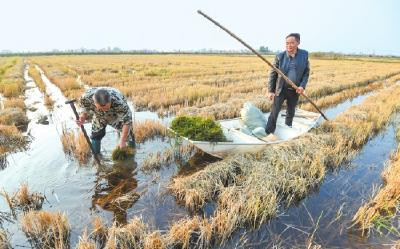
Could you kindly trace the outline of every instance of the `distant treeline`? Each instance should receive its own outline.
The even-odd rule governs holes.
[[[400,56],[388,55],[363,54],[347,54],[331,52],[311,52],[309,56],[314,59],[338,60],[362,60],[368,57],[368,61],[383,62],[393,62],[397,63],[399,62]]]
[[[177,55],[181,54],[186,55],[252,55],[253,53],[248,50],[234,50],[230,51],[222,50],[211,50],[189,51],[170,51],[166,52],[162,51],[145,50],[131,51],[83,51],[75,50],[73,51],[60,51],[38,52],[14,52],[0,53],[0,56],[6,57],[9,56],[41,56],[64,55],[155,55],[159,54],[162,55],[175,54]],[[372,58],[387,58],[400,59],[400,56],[388,55],[362,54],[348,54],[332,52],[310,52],[310,58],[321,59],[325,59],[336,60],[354,58],[354,59],[367,57]],[[266,51],[261,50],[260,53],[264,55],[274,55],[280,51]]]
[[[210,55],[214,54],[219,55],[249,55],[253,52],[246,50],[211,50],[189,51],[157,51],[149,50],[127,51],[77,51],[59,51],[37,52],[16,52],[0,53],[0,56],[38,56],[61,55],[126,55],[124,54],[131,55],[149,55],[166,54],[164,55],[173,54],[183,54],[192,55],[190,54],[199,55]],[[271,51],[266,52],[260,52],[263,54],[275,54]]]

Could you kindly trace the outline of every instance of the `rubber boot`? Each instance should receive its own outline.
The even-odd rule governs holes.
[[[127,146],[131,148],[135,148],[136,146],[135,140],[130,140],[128,141],[127,142]]]
[[[91,139],[91,143],[95,154],[100,154],[101,146],[101,140]]]
[[[133,148],[137,147],[136,146],[135,137],[132,131],[130,131],[130,137],[128,141],[127,142],[127,146]]]

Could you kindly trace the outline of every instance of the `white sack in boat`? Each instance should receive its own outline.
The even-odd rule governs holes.
[[[259,137],[263,137],[266,136],[265,130],[266,124],[266,119],[263,113],[254,104],[250,102],[246,102],[241,110],[241,122],[242,126],[241,131],[242,132],[249,135],[254,135]]]

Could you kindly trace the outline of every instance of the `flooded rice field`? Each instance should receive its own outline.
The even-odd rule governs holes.
[[[43,193],[46,198],[43,206],[44,210],[66,212],[72,228],[71,245],[75,245],[84,228],[89,226],[94,216],[99,215],[111,225],[114,221],[124,223],[134,215],[142,216],[153,229],[162,229],[168,227],[170,223],[186,215],[185,209],[176,204],[173,197],[166,193],[166,186],[173,175],[186,174],[190,171],[191,164],[195,167],[199,167],[208,160],[217,160],[199,153],[195,154],[192,159],[172,163],[166,167],[154,173],[144,173],[140,170],[140,166],[149,154],[168,149],[174,146],[175,140],[168,138],[164,139],[160,138],[145,142],[138,147],[134,159],[115,164],[109,157],[112,150],[118,143],[118,133],[112,129],[107,129],[107,134],[102,143],[102,166],[96,166],[92,160],[83,165],[64,153],[60,139],[63,126],[73,129],[78,129],[74,122],[73,113],[69,106],[65,104],[66,99],[58,88],[53,84],[42,74],[43,79],[46,84],[47,92],[55,102],[54,109],[50,111],[45,107],[42,95],[25,70],[25,78],[27,86],[26,97],[27,115],[31,121],[27,129],[32,141],[28,151],[9,155],[7,159],[7,167],[0,172],[0,178],[1,188],[10,193],[16,192],[21,183],[27,183],[31,191]],[[4,225],[12,235],[11,240],[12,245],[21,246],[30,246],[17,223],[8,223]],[[149,112],[138,112],[134,114],[137,122],[147,119],[158,119],[157,114]],[[113,205],[113,201],[131,192],[136,196],[120,205]],[[0,209],[3,213],[9,209],[5,200],[0,198]],[[90,134],[90,123],[84,126]]]
[[[324,248],[389,248],[398,237],[395,233],[384,235],[375,232],[368,238],[361,236],[360,232],[352,228],[352,219],[363,202],[370,199],[371,195],[377,190],[382,183],[381,174],[391,154],[396,150],[398,143],[396,139],[396,129],[400,122],[400,116],[396,115],[387,127],[365,145],[350,162],[346,163],[336,170],[327,174],[323,183],[311,192],[309,196],[288,208],[281,207],[280,215],[266,224],[256,231],[248,231],[244,229],[235,234],[235,238],[224,248],[231,248],[238,245],[248,248],[271,248],[275,246],[279,248],[306,248],[309,239],[312,234],[314,241]]]
[[[76,245],[80,236],[85,228],[89,227],[94,217],[100,216],[110,225],[114,222],[124,224],[134,216],[140,216],[154,230],[166,231],[176,221],[191,214],[184,207],[177,203],[173,195],[168,193],[167,186],[174,176],[191,174],[217,159],[197,151],[190,151],[183,156],[168,161],[160,169],[146,172],[142,168],[149,156],[177,147],[175,138],[157,138],[145,142],[137,147],[134,158],[123,162],[113,162],[110,157],[112,149],[118,144],[118,133],[111,128],[107,129],[107,135],[103,140],[101,166],[96,166],[91,158],[85,165],[65,154],[60,139],[64,127],[77,130],[72,111],[61,91],[41,72],[47,93],[55,103],[50,111],[45,105],[43,95],[29,76],[27,67],[25,71],[27,116],[31,120],[26,131],[32,141],[28,151],[11,154],[7,158],[7,165],[0,173],[0,187],[10,194],[17,191],[21,183],[27,183],[31,191],[44,193],[45,199],[42,210],[66,212],[71,228],[71,246]],[[391,238],[375,236],[365,241],[359,234],[349,229],[351,218],[361,204],[381,182],[380,174],[387,160],[397,145],[395,137],[395,129],[398,119],[393,119],[390,125],[367,143],[351,162],[328,174],[321,186],[313,191],[308,197],[287,208],[281,207],[281,215],[273,219],[256,231],[239,230],[224,247],[267,248],[275,246],[289,248],[293,245],[305,245],[310,235],[324,248],[358,248],[367,246],[371,248],[382,248]],[[17,247],[31,247],[15,218],[4,222],[3,226],[11,235],[11,244]],[[325,110],[328,117],[332,119],[350,107],[359,104],[372,93],[368,93],[346,101],[334,107]],[[158,120],[167,125],[171,117],[160,119],[156,113],[144,111],[135,113],[135,121]],[[209,202],[204,209],[207,217],[215,211],[215,204]],[[0,197],[0,212],[9,212],[9,207],[4,199]],[[84,126],[90,134],[90,123]]]

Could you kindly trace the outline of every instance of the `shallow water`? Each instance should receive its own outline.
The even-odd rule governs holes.
[[[20,184],[24,182],[28,183],[30,191],[45,193],[46,199],[42,210],[66,212],[72,228],[71,245],[76,244],[78,237],[85,227],[90,227],[90,223],[95,215],[102,216],[109,225],[114,221],[124,223],[135,215],[141,216],[153,229],[165,229],[175,220],[188,214],[184,208],[177,205],[173,196],[165,194],[166,186],[169,182],[171,177],[184,171],[189,171],[190,167],[199,167],[205,161],[200,158],[198,163],[191,166],[190,162],[184,162],[182,167],[175,163],[151,174],[144,174],[140,169],[140,165],[150,152],[162,151],[171,147],[174,141],[169,139],[157,139],[146,142],[138,147],[134,159],[120,163],[114,163],[106,156],[102,159],[102,167],[96,167],[92,160],[86,165],[81,165],[76,161],[64,154],[60,138],[63,125],[71,129],[78,129],[74,123],[73,113],[69,106],[64,104],[66,100],[59,89],[42,74],[42,77],[47,87],[46,91],[55,102],[53,111],[49,111],[44,105],[43,96],[25,70],[25,78],[28,89],[26,93],[26,104],[29,110],[34,107],[36,111],[28,111],[27,115],[31,120],[28,127],[28,133],[32,136],[32,141],[29,151],[8,155],[8,167],[0,172],[0,189],[4,188],[9,193],[16,192]],[[19,246],[29,246],[26,238],[19,228],[17,223],[4,222],[4,226],[12,235],[12,245]],[[102,143],[102,154],[109,155],[118,142],[118,134],[110,127]],[[151,112],[135,112],[135,121],[141,121],[147,119],[158,119],[157,115]],[[135,198],[120,205],[113,205],[113,201],[127,193],[132,193],[140,198]],[[35,122],[43,115],[49,115],[49,125],[42,125]],[[0,197],[0,212],[8,211],[8,207],[4,199]],[[90,124],[84,126],[90,135]]]
[[[32,120],[28,127],[28,132],[33,138],[29,151],[12,154],[8,158],[9,166],[0,172],[0,187],[11,193],[16,191],[21,183],[27,182],[30,190],[43,193],[47,197],[42,210],[51,211],[61,211],[66,213],[72,228],[71,245],[74,246],[85,227],[90,227],[91,220],[97,215],[101,216],[110,225],[114,221],[124,223],[135,215],[143,217],[144,221],[153,229],[165,230],[175,221],[188,215],[185,208],[177,204],[174,197],[166,192],[166,187],[173,176],[190,174],[204,167],[207,163],[215,161],[213,157],[197,153],[188,160],[181,162],[176,162],[150,174],[143,173],[140,169],[143,162],[149,154],[168,149],[176,142],[172,139],[164,140],[160,138],[146,142],[138,147],[134,158],[123,163],[113,163],[108,156],[118,142],[118,134],[111,128],[107,128],[107,134],[102,143],[102,152],[104,156],[101,167],[96,166],[92,160],[87,165],[81,165],[75,160],[65,155],[63,151],[60,139],[63,124],[70,129],[78,129],[74,123],[74,116],[69,106],[65,104],[66,99],[58,88],[47,79],[41,70],[43,79],[46,85],[46,91],[55,102],[53,110],[49,111],[44,105],[43,96],[25,70],[25,79],[29,88],[26,92],[26,104],[28,108],[35,107],[37,111],[28,111],[27,115]],[[4,226],[12,235],[12,244],[16,246],[30,246],[26,238],[20,229],[18,223],[5,222]],[[361,103],[369,94],[367,94],[345,102],[326,111],[328,117],[333,118],[351,106]],[[166,124],[170,118],[159,119],[157,114],[149,111],[135,112],[134,119],[140,121],[147,119],[159,120]],[[127,193],[133,193],[135,197],[121,205],[115,205],[115,200]],[[49,118],[49,125],[36,124],[36,120],[46,114]],[[4,200],[0,197],[0,212],[8,211],[8,207]],[[250,241],[262,242],[265,238],[249,234]],[[216,208],[211,203],[206,205],[206,213],[210,213]],[[328,177],[320,189],[329,188],[324,186],[333,180]],[[280,227],[279,223],[272,225],[276,221],[272,221],[269,226],[274,227]],[[84,126],[90,134],[90,123]],[[361,185],[365,179],[358,177]],[[264,227],[258,233],[265,233]],[[347,178],[347,173],[343,173],[343,178]],[[373,175],[371,179],[381,179]],[[294,207],[287,211],[298,210]],[[231,243],[236,243],[235,238]],[[339,178],[333,175],[333,179]]]
[[[369,96],[373,94],[373,92],[368,92],[370,93],[363,94],[351,99],[348,99],[341,103],[335,106],[328,108],[324,109],[323,111],[328,118],[329,119],[333,119],[341,113],[342,113],[352,106],[360,104]]]

